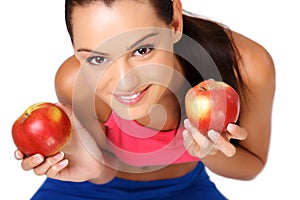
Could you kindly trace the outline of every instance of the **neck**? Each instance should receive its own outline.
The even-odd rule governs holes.
[[[184,84],[178,78],[178,76],[174,75],[174,81],[172,81],[172,92],[170,89],[166,89],[165,94],[157,104],[153,105],[147,116],[137,120],[137,122],[147,127],[157,130],[161,130],[165,131],[174,129],[178,128],[178,125],[181,119],[181,110],[182,112],[181,106],[184,106],[183,101],[185,93],[185,89]],[[174,62],[174,73],[183,74],[182,68],[178,60],[175,57]]]
[[[184,106],[179,104],[178,100],[175,94],[168,92],[168,94],[164,96],[165,97],[161,99],[158,104],[154,105],[150,110],[148,115],[142,118],[137,120],[138,123],[149,128],[155,129],[156,130],[160,130],[164,131],[171,130],[178,128],[178,125],[181,119],[181,107],[179,106]],[[181,99],[183,98],[181,97],[177,97]]]

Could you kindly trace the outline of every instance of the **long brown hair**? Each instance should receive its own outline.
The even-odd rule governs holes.
[[[245,87],[239,70],[238,63],[240,56],[231,37],[231,32],[228,27],[227,27],[222,24],[206,19],[185,14],[183,14],[183,34],[190,37],[202,46],[210,56],[217,67],[223,81],[229,84],[238,91],[241,97],[244,96],[242,92]],[[72,42],[73,42],[72,21],[72,14],[74,6],[85,6],[97,2],[101,2],[110,7],[114,4],[116,0],[65,0],[65,15],[66,25]],[[147,0],[154,9],[158,17],[163,20],[166,24],[170,24],[172,22],[173,14],[173,5],[171,0]],[[188,61],[181,57],[179,57],[181,63],[182,63],[186,78],[192,86],[194,86],[204,79],[209,78],[216,78],[214,77],[207,77],[203,78],[196,67],[191,65]],[[144,0],[135,0],[139,2]]]

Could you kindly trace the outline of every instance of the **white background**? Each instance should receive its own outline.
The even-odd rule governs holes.
[[[202,0],[182,0],[185,9],[211,18],[226,24],[232,29],[249,37],[261,44],[269,51],[273,58],[276,66],[277,84],[273,116],[272,137],[269,160],[263,172],[255,179],[251,181],[238,181],[217,176],[209,172],[213,180],[224,194],[230,199],[236,200],[259,199],[300,199],[298,182],[300,177],[299,152],[299,142],[300,138],[299,127],[299,98],[298,75],[296,71],[299,67],[299,52],[300,38],[299,23],[300,15],[296,5],[297,0],[275,1],[268,0],[262,1],[258,0],[246,1],[233,0],[229,1],[217,0],[206,1]],[[0,102],[0,178],[1,188],[0,199],[29,199],[38,188],[45,177],[37,177],[31,172],[26,172],[21,169],[20,162],[15,160],[13,154],[15,147],[11,138],[11,126],[13,122],[28,105],[41,101],[49,101],[56,102],[54,86],[54,76],[57,69],[64,59],[72,54],[71,44],[68,37],[64,22],[64,0],[46,1],[34,0],[28,1],[16,0],[14,1],[2,1],[0,8],[0,71],[0,89],[1,93]]]

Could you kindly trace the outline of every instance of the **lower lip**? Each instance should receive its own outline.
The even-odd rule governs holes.
[[[139,96],[133,99],[127,100],[125,100],[117,96],[114,97],[121,103],[127,105],[134,105],[141,101],[145,95],[145,94],[149,87],[148,87],[142,91]]]

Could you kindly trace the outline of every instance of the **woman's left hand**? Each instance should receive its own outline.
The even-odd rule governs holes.
[[[200,133],[198,129],[187,119],[184,122],[184,127],[187,129],[183,131],[184,144],[188,151],[190,155],[195,156],[201,159],[209,155],[213,155],[217,153],[217,151],[221,151],[225,155],[228,157],[234,156],[236,152],[236,149],[234,145],[230,143],[230,139],[244,140],[247,136],[247,131],[243,128],[237,125],[233,124],[228,124],[226,132],[221,134],[213,130],[209,130],[206,137],[204,134]]]

